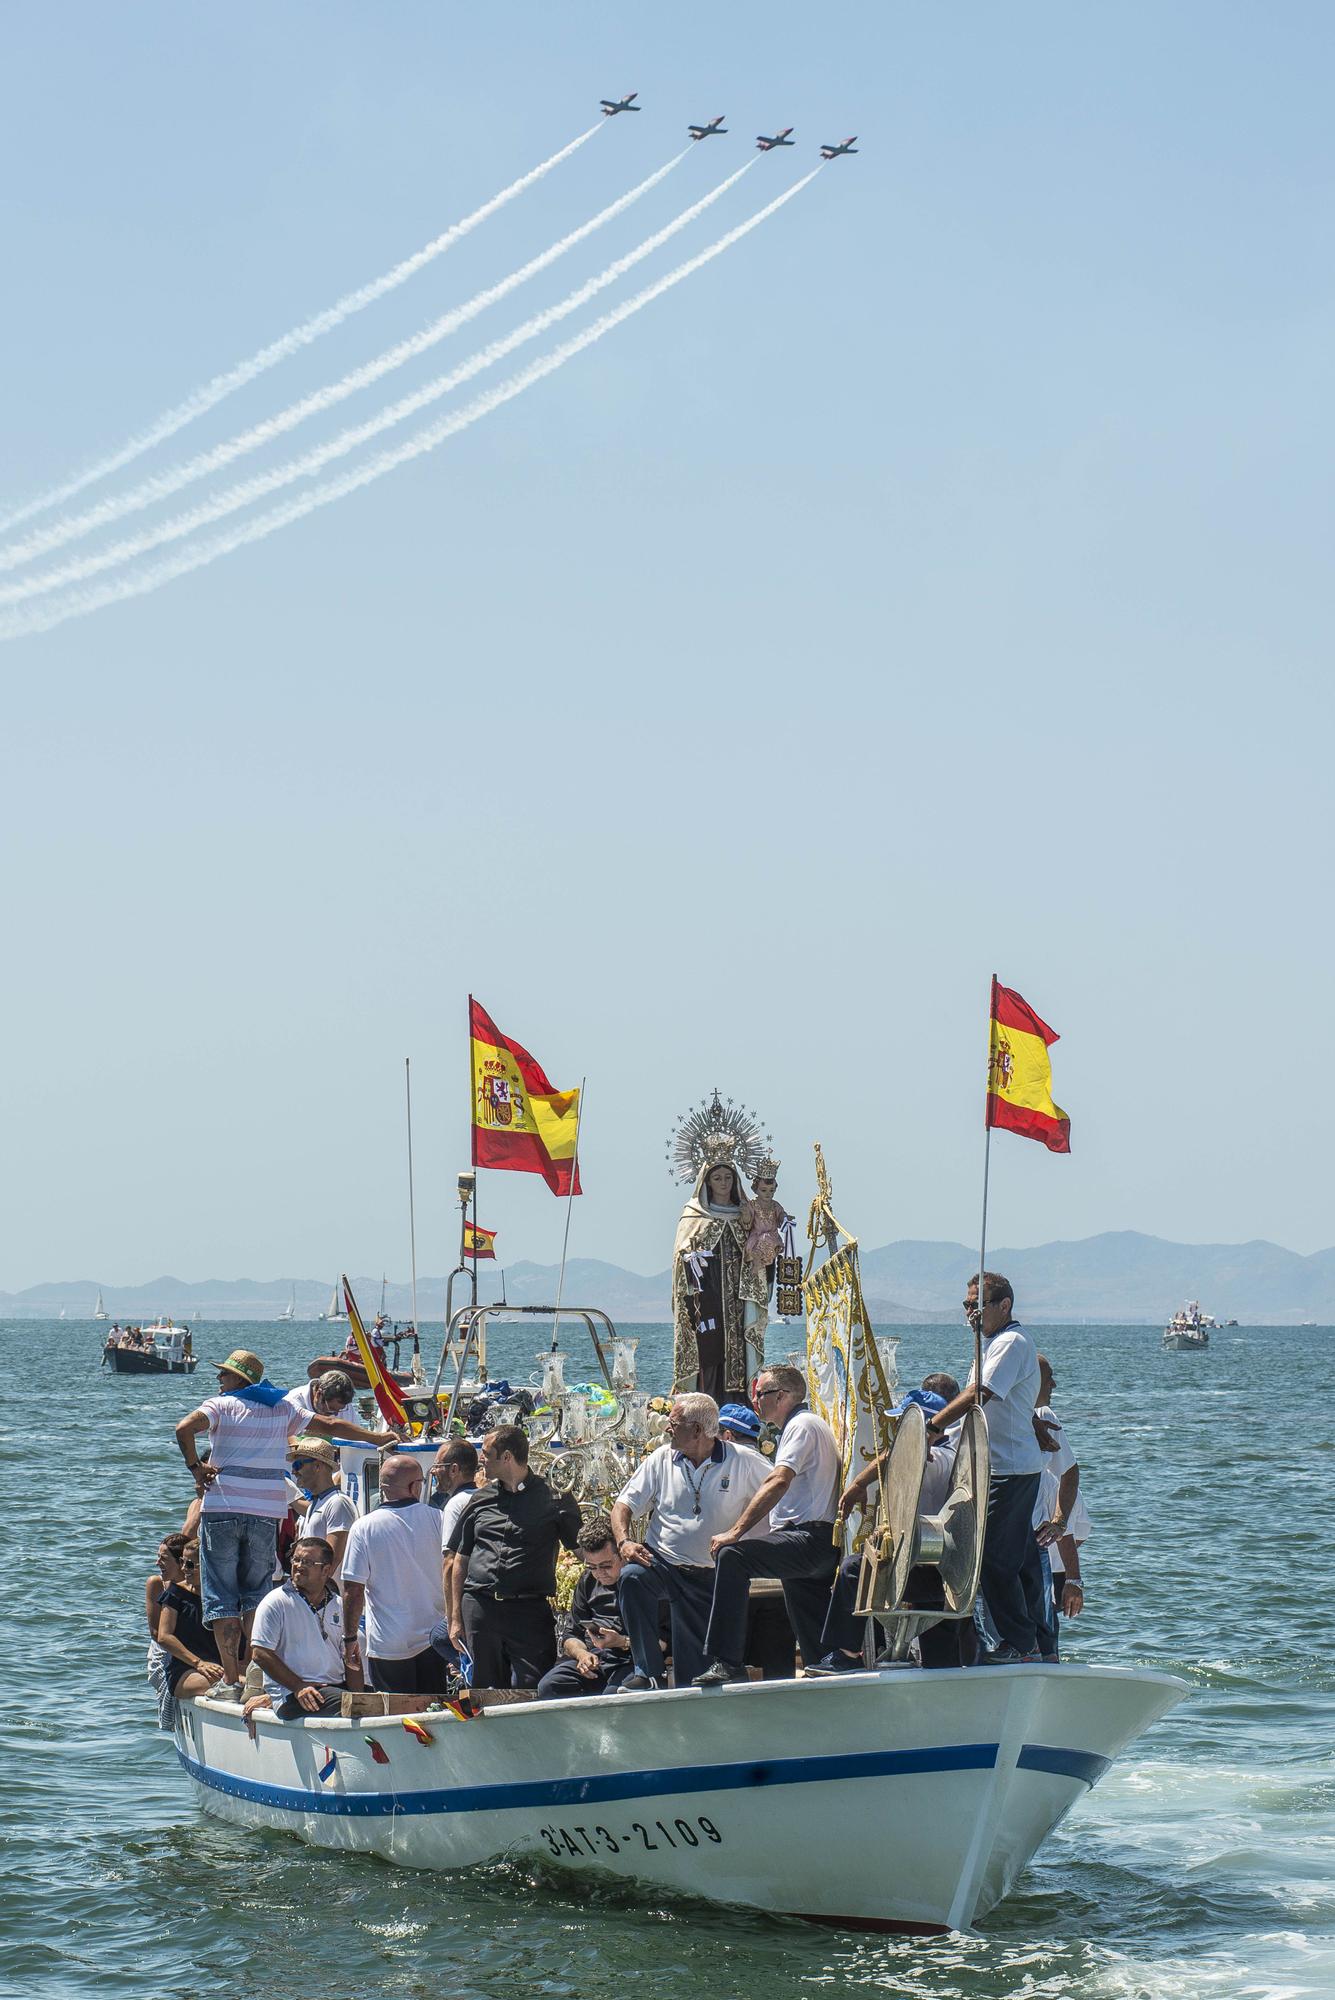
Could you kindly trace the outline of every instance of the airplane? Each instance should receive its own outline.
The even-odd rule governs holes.
[[[792,146],[796,142],[789,136],[795,128],[783,128],[772,136],[758,135],[756,141],[759,150],[766,151],[785,146]]]
[[[638,91],[632,91],[620,100],[600,100],[603,115],[611,117],[623,112],[638,112],[643,108],[632,101],[638,96]]]
[[[719,114],[713,121],[703,125],[693,124],[688,127],[690,138],[695,141],[705,139],[710,136],[721,135],[728,129],[723,125],[723,119],[726,114]]]
[[[837,145],[822,145],[820,151],[822,160],[830,161],[841,155],[854,154],[857,150],[854,143],[857,135],[852,135]]]

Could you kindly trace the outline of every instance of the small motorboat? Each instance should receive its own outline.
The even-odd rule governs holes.
[[[113,1328],[102,1350],[102,1365],[109,1365],[113,1372],[138,1375],[153,1374],[189,1374],[195,1371],[197,1359],[192,1350],[192,1337],[189,1327],[169,1320],[160,1319],[150,1325],[123,1329]]]
[[[1209,1330],[1219,1323],[1210,1315],[1202,1312],[1198,1301],[1190,1300],[1172,1317],[1163,1334],[1163,1346],[1171,1351],[1190,1352],[1201,1351],[1209,1346]]]

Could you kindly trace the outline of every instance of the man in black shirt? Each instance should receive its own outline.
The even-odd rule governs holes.
[[[555,1699],[614,1691],[635,1666],[621,1620],[616,1584],[623,1567],[608,1516],[597,1516],[577,1535],[576,1548],[586,1565],[576,1585],[569,1610],[558,1617],[558,1635],[561,1659],[542,1676],[537,1688],[538,1699]]]
[[[489,1481],[465,1507],[448,1540],[447,1551],[461,1558],[452,1565],[450,1577],[450,1636],[455,1646],[466,1646],[473,1658],[473,1684],[478,1687],[533,1687],[556,1662],[555,1625],[548,1600],[554,1593],[557,1544],[573,1549],[581,1524],[580,1508],[572,1496],[556,1496],[544,1480],[528,1471],[528,1438],[518,1426],[504,1426],[488,1434],[482,1445],[483,1467]]]

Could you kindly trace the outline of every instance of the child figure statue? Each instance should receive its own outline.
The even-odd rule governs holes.
[[[775,1198],[779,1162],[767,1157],[759,1161],[754,1180],[752,1198],[742,1203],[740,1220],[745,1239],[744,1254],[768,1282],[774,1265],[784,1246],[785,1225],[791,1225],[791,1216]]]

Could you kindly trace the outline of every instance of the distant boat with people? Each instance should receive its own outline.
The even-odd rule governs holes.
[[[189,1326],[161,1318],[149,1325],[120,1327],[117,1323],[111,1328],[102,1351],[102,1365],[119,1374],[191,1374],[197,1366]]]
[[[1169,1350],[1190,1352],[1204,1350],[1209,1345],[1209,1331],[1219,1324],[1213,1316],[1202,1311],[1198,1301],[1190,1300],[1172,1316],[1163,1334],[1163,1346]]]

